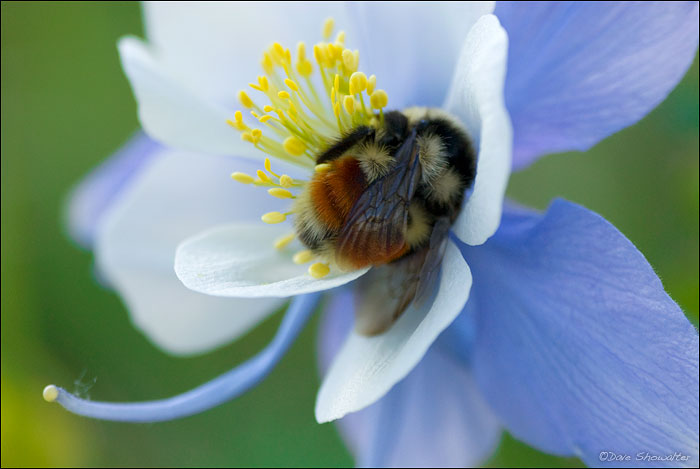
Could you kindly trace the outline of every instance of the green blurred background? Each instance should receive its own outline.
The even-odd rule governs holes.
[[[189,389],[221,373],[260,349],[274,332],[280,316],[269,320],[243,339],[209,355],[184,359],[165,356],[132,327],[119,297],[95,283],[91,255],[75,247],[65,235],[62,216],[65,198],[72,185],[126,140],[138,126],[133,97],[119,65],[115,43],[124,34],[143,34],[138,3],[26,3],[2,2],[2,466],[352,466],[352,460],[332,425],[318,425],[313,418],[313,405],[319,382],[314,359],[316,320],[304,333],[269,379],[247,395],[204,414],[169,423],[142,425],[109,423],[79,418],[41,400],[41,389],[51,381],[71,388],[93,384],[90,397],[101,400],[128,401],[163,397]],[[509,195],[522,202],[543,209],[554,196],[566,197],[600,213],[627,235],[649,259],[667,288],[697,327],[698,317],[698,58],[686,77],[666,101],[640,123],[604,141],[589,152],[553,156],[512,177]],[[577,461],[546,456],[506,436],[490,465],[523,466],[578,465]]]

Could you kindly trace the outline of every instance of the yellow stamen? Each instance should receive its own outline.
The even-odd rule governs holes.
[[[253,101],[249,97],[246,92],[241,90],[238,94],[238,98],[241,104],[246,108],[252,108],[254,105]]]
[[[327,41],[330,37],[332,33],[334,26],[334,20],[331,16],[324,21],[322,32],[323,38]]]
[[[383,90],[380,89],[373,92],[370,97],[370,103],[373,109],[381,109],[387,106],[388,101],[388,97],[387,93]]]
[[[349,91],[350,95],[354,95],[360,93],[366,89],[368,81],[366,75],[361,72],[356,72],[351,75],[349,82]]]
[[[300,156],[306,151],[306,147],[303,142],[296,137],[291,136],[284,140],[283,147],[287,153],[293,156]]]
[[[309,267],[308,272],[313,278],[319,279],[324,277],[328,275],[330,271],[329,265],[322,263],[314,263]]]
[[[267,174],[263,171],[258,169],[256,173],[258,177],[262,182],[271,182],[271,180]]]
[[[353,96],[347,95],[349,96],[345,96],[343,100],[343,104],[344,108],[348,114],[352,116],[354,112],[355,108],[355,100]]]
[[[290,198],[294,198],[294,196],[291,192],[286,189],[280,188],[270,188],[272,189],[268,189],[268,193],[274,197],[282,199]]]
[[[283,249],[293,241],[296,235],[293,231],[292,233],[289,234],[279,238],[275,240],[274,245],[275,248],[279,250]]]
[[[358,66],[359,58],[359,51],[357,55],[354,52],[348,49],[344,49],[342,53],[342,60],[345,67],[348,73],[352,73],[356,72]]]
[[[229,125],[237,130],[243,131],[245,130],[245,126],[243,126],[239,123],[233,121],[229,119],[225,122]]]
[[[315,166],[315,172],[320,173],[326,172],[330,170],[331,169],[331,165],[327,163],[323,163]]]
[[[294,263],[299,264],[304,264],[312,260],[313,256],[313,253],[309,250],[304,250],[299,252],[298,252],[294,255],[292,259]]]
[[[306,57],[306,47],[305,43],[302,41],[297,44],[297,60],[300,61],[304,60]]]
[[[286,221],[286,214],[279,212],[269,212],[263,215],[262,215],[261,219],[264,223],[269,224],[277,224]]]
[[[287,79],[284,80],[284,83],[291,89],[296,92],[297,91],[299,91],[299,88],[297,84],[292,80],[287,78]]]
[[[279,179],[280,179],[280,186],[287,188],[292,187],[294,183],[294,181],[290,176],[286,175],[282,175]]]
[[[279,175],[278,175],[271,170],[271,161],[269,158],[265,158],[264,163],[265,170],[267,171],[274,176],[279,178]]]
[[[305,59],[300,61],[299,61],[297,65],[297,72],[301,75],[305,77],[306,77],[310,76],[313,72],[313,67],[311,62]]]
[[[243,184],[250,184],[254,182],[254,178],[251,176],[245,173],[241,172],[235,172],[231,174],[231,178],[236,181]]]
[[[268,101],[258,106],[254,96],[242,90],[238,94],[238,99],[257,121],[265,125],[264,132],[245,123],[241,111],[236,111],[234,117],[226,122],[241,133],[241,138],[267,154],[294,164],[310,168],[314,166],[315,155],[320,154],[331,140],[357,125],[380,125],[388,99],[384,91],[376,89],[376,78],[358,71],[359,51],[346,48],[346,33],[339,31],[334,42],[329,42],[334,23],[330,18],[324,25],[325,40],[313,47],[313,59],[308,57],[305,43],[301,42],[297,44],[293,61],[291,50],[276,42],[264,51],[262,59],[264,74],[257,77],[257,82],[250,83],[251,88],[262,93]],[[232,177],[239,182],[272,188],[271,195],[287,198],[294,196],[286,189],[304,186],[305,181],[295,180],[286,175],[279,176],[271,171],[268,158],[264,171],[258,171],[258,179],[241,172]],[[311,76],[317,69],[312,63],[315,58],[320,76],[318,80]],[[331,167],[319,164],[317,171],[328,171]]]
[[[376,81],[377,79],[375,75],[370,75],[370,76],[367,81],[367,94],[371,96],[376,86]]]

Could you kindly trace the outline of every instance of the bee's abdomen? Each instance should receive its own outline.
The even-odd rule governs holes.
[[[353,206],[366,188],[367,184],[365,176],[361,169],[359,162],[354,157],[346,156],[328,162],[330,168],[325,171],[315,173],[307,189],[300,194],[295,204],[295,225],[299,239],[310,249],[318,250],[328,246],[327,241],[331,241],[337,236]]]
[[[346,156],[332,162],[329,170],[316,174],[310,184],[310,197],[315,212],[320,221],[332,232],[338,231],[343,225],[351,209],[366,188],[367,184],[365,176],[358,161],[354,157]]]

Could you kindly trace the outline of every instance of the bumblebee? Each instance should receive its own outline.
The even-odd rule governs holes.
[[[330,145],[316,157],[317,172],[295,202],[295,226],[298,237],[316,256],[347,270],[371,266],[375,267],[359,281],[363,292],[358,297],[356,329],[366,335],[378,334],[390,326],[412,302],[419,301],[437,274],[449,229],[459,213],[465,192],[473,183],[475,176],[476,156],[469,137],[457,119],[441,110],[426,108],[410,108],[403,111],[392,111],[384,114],[380,124],[355,128]]]

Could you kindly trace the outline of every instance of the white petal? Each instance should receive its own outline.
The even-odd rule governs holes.
[[[313,278],[308,273],[308,265],[297,265],[292,260],[294,249],[277,250],[272,246],[276,239],[290,232],[290,227],[281,225],[267,225],[260,222],[254,224],[234,224],[215,228],[187,240],[178,247],[175,264],[175,271],[182,282],[189,288],[209,295],[252,298],[261,297],[286,297],[330,289],[352,281],[367,272],[369,268],[343,273],[332,268],[330,274],[320,279]]]
[[[353,331],[334,360],[319,392],[316,405],[316,419],[321,423],[331,421],[368,406],[383,396],[415,367],[438,336],[458,315],[466,303],[471,285],[471,273],[458,248],[449,240],[443,262],[438,291],[432,304],[421,308],[409,307],[389,330],[383,334],[371,337],[362,336]]]
[[[359,34],[361,58],[361,69],[368,74],[376,74],[379,88],[387,90],[389,97],[389,107],[396,109],[418,105],[436,107],[443,103],[462,44],[478,18],[493,11],[495,2],[348,2],[350,14],[355,21]]]
[[[201,352],[224,343],[240,335],[281,305],[280,300],[235,300],[209,297],[186,289],[176,277],[173,267],[176,246],[182,239],[210,226],[232,220],[251,220],[275,207],[275,201],[262,190],[232,182],[229,175],[233,170],[252,171],[255,166],[246,161],[164,150],[130,184],[121,197],[104,217],[97,232],[96,255],[98,267],[107,280],[124,298],[134,323],[158,345],[170,352],[180,354]]]
[[[330,16],[335,18],[336,29],[347,30],[349,46],[358,39],[345,15],[345,5],[340,2],[319,2],[305,3],[287,2],[273,3],[219,2],[146,2],[144,10],[145,26],[148,39],[167,68],[178,74],[190,88],[203,91],[203,96],[233,103],[231,99],[239,89],[247,88],[247,83],[253,82],[260,73],[260,61],[263,51],[275,41],[293,50],[299,41],[306,41],[309,55],[309,47],[322,39],[321,32],[324,19]]]
[[[127,37],[120,40],[119,50],[123,67],[129,79],[137,101],[140,122],[150,136],[172,147],[212,154],[239,155],[254,155],[258,153],[252,146],[241,140],[240,133],[225,122],[233,116],[233,110],[228,111],[221,106],[210,102],[183,84],[174,73],[166,69],[148,49],[146,45],[136,38]]]
[[[453,226],[453,230],[460,239],[471,245],[483,244],[497,229],[500,223],[503,200],[511,168],[512,128],[504,100],[504,83],[506,70],[508,39],[505,31],[494,15],[485,15],[474,25],[466,40],[456,70],[453,83],[445,107],[463,121],[478,150],[477,174],[471,195],[467,197],[458,218]]]

